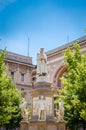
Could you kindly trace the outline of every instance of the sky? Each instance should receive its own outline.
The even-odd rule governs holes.
[[[29,53],[29,56],[33,57],[33,63],[36,64],[36,55],[39,51],[41,47],[45,48],[45,52],[51,50],[69,42],[77,39],[85,35],[86,35],[84,30],[86,27],[86,0],[0,0],[0,39],[1,37],[0,45],[0,49],[5,49],[3,48],[7,47],[7,51],[15,52],[16,53],[27,56]]]

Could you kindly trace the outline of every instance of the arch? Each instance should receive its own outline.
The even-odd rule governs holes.
[[[66,72],[67,72],[67,68],[65,66],[61,66],[56,72],[53,78],[53,83],[55,86],[56,87],[62,88],[63,87],[61,83],[61,79],[60,79],[65,71]]]
[[[55,76],[56,72],[58,71],[61,66],[63,66],[63,61],[59,61],[58,63],[54,64],[55,66],[55,68],[51,69],[53,68],[49,68],[52,70],[50,74],[50,80],[53,85],[55,85],[53,83]],[[53,72],[52,73],[52,71],[53,71]]]

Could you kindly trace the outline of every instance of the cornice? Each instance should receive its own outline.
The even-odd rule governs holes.
[[[46,54],[48,58],[55,55],[59,53],[63,53],[61,52],[66,49],[68,46],[71,47],[72,47],[75,42],[78,42],[80,45],[81,46],[84,44],[86,44],[86,36],[84,36],[80,38],[68,43],[56,48],[51,50],[47,52],[46,53]]]
[[[14,60],[13,59],[5,58],[5,61],[12,62],[10,63],[15,63],[27,66],[35,68],[34,67],[36,66],[30,63],[23,62]]]

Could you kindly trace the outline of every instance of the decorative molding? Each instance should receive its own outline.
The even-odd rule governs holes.
[[[19,72],[25,74],[27,73],[27,67],[25,66],[19,65]]]
[[[9,71],[14,72],[16,72],[18,69],[18,65],[13,63],[8,63]]]

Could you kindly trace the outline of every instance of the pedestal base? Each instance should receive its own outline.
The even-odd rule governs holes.
[[[38,76],[36,80],[36,82],[48,82],[49,80],[47,76]]]
[[[57,130],[65,130],[65,122],[58,122],[57,125]]]
[[[20,130],[65,130],[65,122],[61,122],[51,121],[33,121],[35,122],[31,121],[33,122],[29,121],[31,122],[21,121],[20,124]]]
[[[55,122],[47,122],[43,121],[40,121],[36,122],[30,122],[29,129],[30,130],[57,130],[57,124],[56,126]]]
[[[20,124],[20,130],[29,130],[29,122],[25,121],[21,121]]]

